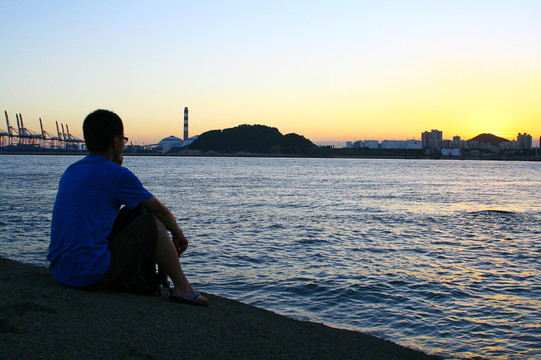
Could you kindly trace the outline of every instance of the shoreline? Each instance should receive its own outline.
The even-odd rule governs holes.
[[[235,157],[258,158],[310,158],[341,159],[387,159],[394,160],[398,159],[411,160],[418,160],[465,161],[524,161],[528,162],[533,161],[541,161],[541,156],[535,157],[521,157],[523,156],[509,157],[492,156],[480,157],[465,156],[455,157],[450,156],[443,157],[402,155],[332,155],[334,154],[322,155],[276,154],[236,153],[234,154],[208,153],[170,153],[138,152],[124,152],[122,156],[132,156],[137,157],[141,156],[156,157],[205,157],[226,158]],[[0,151],[0,156],[5,155],[21,155],[68,156],[84,156],[89,153],[85,151],[37,151],[33,152],[29,151]]]
[[[296,320],[263,309],[211,294],[205,294],[209,299],[210,307],[199,307],[169,302],[165,290],[160,297],[100,291],[93,292],[65,287],[54,281],[47,268],[24,264],[0,256],[0,358],[39,359],[205,359],[383,359],[442,359],[359,332],[334,328],[313,322]]]

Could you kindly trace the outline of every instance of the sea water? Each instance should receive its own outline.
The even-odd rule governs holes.
[[[142,181],[145,186],[172,210],[191,244],[181,260],[189,279],[202,291],[232,298],[292,317],[372,334],[403,345],[448,358],[541,359],[541,162],[526,162],[360,159],[162,157],[125,157],[125,163]],[[66,167],[81,156],[7,156],[0,156],[0,255],[31,264],[45,265],[52,208],[60,176]]]

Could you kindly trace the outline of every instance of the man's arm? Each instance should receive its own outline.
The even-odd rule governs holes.
[[[170,231],[172,235],[173,239],[172,239],[176,249],[179,257],[186,250],[188,246],[188,241],[182,232],[174,216],[168,208],[163,204],[155,197],[151,197],[150,199],[146,200],[141,203],[144,206],[153,214],[165,225],[166,229]]]

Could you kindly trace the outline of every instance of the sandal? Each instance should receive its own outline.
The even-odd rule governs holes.
[[[202,295],[197,291],[195,291],[188,297],[181,296],[180,294],[173,294],[171,289],[169,297],[169,300],[174,302],[195,305],[208,306],[207,302],[200,301],[196,299]]]

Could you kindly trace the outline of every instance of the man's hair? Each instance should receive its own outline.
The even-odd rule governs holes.
[[[116,135],[123,136],[123,123],[119,116],[113,112],[107,110],[99,109],[89,114],[85,119],[83,123],[83,133],[87,149],[92,152],[102,152],[107,150]]]

